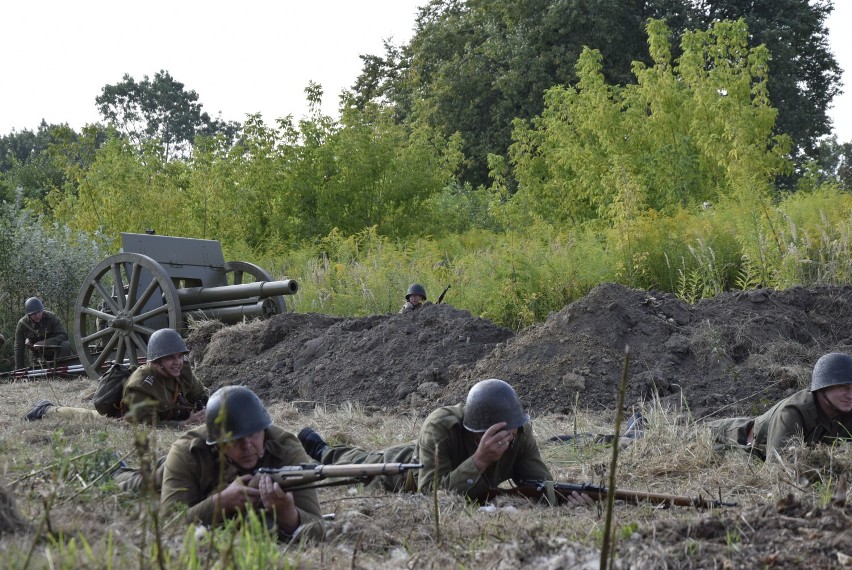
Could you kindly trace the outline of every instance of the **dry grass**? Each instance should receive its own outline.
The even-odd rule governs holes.
[[[105,419],[72,425],[57,419],[23,424],[19,417],[43,396],[65,405],[90,407],[81,397],[93,388],[92,381],[56,381],[4,385],[5,414],[0,427],[2,487],[8,490],[26,527],[15,532],[0,527],[0,545],[7,568],[23,568],[32,549],[30,568],[115,567],[156,567],[155,559],[144,557],[153,538],[145,503],[139,496],[119,492],[108,479],[81,491],[97,474],[98,466],[76,457],[94,452],[132,454],[134,437],[130,426]],[[597,567],[604,518],[600,506],[572,508],[531,505],[518,497],[502,497],[486,508],[469,505],[460,497],[439,493],[438,502],[441,536],[436,536],[432,497],[385,494],[355,486],[324,489],[320,493],[322,509],[335,517],[328,525],[328,540],[320,545],[279,545],[278,567],[333,568],[440,568]],[[649,505],[617,504],[615,511],[617,550],[615,567],[626,567],[641,558],[643,567],[713,567],[718,562],[692,553],[710,550],[710,545],[659,538],[658,528],[698,525],[709,518],[733,521],[761,505],[774,504],[791,493],[825,503],[830,497],[831,484],[852,466],[849,450],[795,448],[781,460],[764,465],[739,452],[720,453],[713,446],[706,428],[689,423],[684,415],[651,406],[644,411],[649,425],[646,437],[621,451],[617,486],[636,490],[718,498],[738,502],[740,506],[712,514],[688,508],[659,509]],[[316,427],[332,444],[353,444],[375,449],[415,439],[422,417],[369,415],[357,406],[313,407],[306,404],[274,403],[269,408],[274,422],[295,433],[306,424]],[[554,434],[577,432],[611,433],[611,415],[579,413],[575,416],[553,415],[534,418],[534,429],[545,459],[557,479],[603,484],[610,455],[606,446],[546,442]],[[219,567],[176,561],[188,536],[179,521],[164,521],[168,567]],[[152,446],[161,454],[180,433],[162,429]],[[235,548],[252,548],[241,537]],[[83,544],[91,546],[92,554],[86,554]]]

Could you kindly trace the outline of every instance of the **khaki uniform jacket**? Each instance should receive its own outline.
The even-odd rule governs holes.
[[[437,477],[440,488],[462,494],[471,499],[477,499],[506,480],[552,480],[552,475],[543,461],[529,424],[519,428],[517,438],[497,462],[480,474],[472,458],[478,446],[472,433],[463,427],[463,403],[455,406],[441,407],[431,413],[424,422],[417,442],[390,447],[382,451],[368,451],[358,448],[338,446],[328,448],[322,455],[322,464],[381,463],[411,463],[420,461],[425,467],[415,473],[415,481],[409,482],[404,475],[380,476],[370,484],[374,488],[380,486],[389,491],[416,490],[423,493],[431,493]]]
[[[416,455],[424,466],[418,475],[417,484],[418,492],[431,493],[436,477],[441,488],[459,493],[473,499],[481,496],[504,481],[511,479],[516,482],[523,480],[553,480],[552,475],[542,459],[531,429],[530,424],[520,427],[515,440],[498,461],[482,473],[477,470],[472,458],[478,446],[474,439],[474,434],[463,427],[463,404],[438,408],[429,415],[422,426],[417,444]]]
[[[753,429],[753,450],[764,458],[770,449],[783,449],[792,438],[802,437],[805,443],[830,443],[835,439],[852,438],[852,414],[842,414],[833,419],[829,418],[819,405],[815,394],[808,389],[804,389],[779,402],[769,410],[757,418],[736,418],[721,420],[712,423],[711,427],[717,439],[723,442],[745,445],[748,431]]]
[[[135,370],[127,381],[123,390],[122,408],[128,417],[135,422],[153,424],[156,418],[157,426],[178,428],[181,421],[187,419],[197,403],[206,403],[207,391],[203,384],[194,376],[188,364],[184,365],[180,375],[177,379],[157,373],[149,362]]]
[[[187,523],[196,522],[211,526],[222,518],[215,515],[215,499],[212,495],[225,488],[239,476],[247,473],[227,461],[222,465],[218,448],[206,443],[207,435],[206,425],[183,434],[171,447],[165,462],[162,485],[160,508],[164,515],[178,503],[188,506],[185,518]],[[311,463],[298,439],[292,434],[275,425],[266,430],[263,456],[256,467],[276,468]],[[293,492],[295,506],[299,512],[301,525],[295,533],[302,538],[322,539],[324,535],[322,516],[315,488]],[[279,533],[279,537],[286,538],[284,534]]]
[[[15,369],[24,368],[25,364],[25,345],[28,338],[33,344],[43,341],[50,346],[58,346],[69,340],[66,330],[59,318],[52,312],[44,310],[42,320],[36,324],[27,314],[19,320],[16,327],[14,346],[15,364]]]

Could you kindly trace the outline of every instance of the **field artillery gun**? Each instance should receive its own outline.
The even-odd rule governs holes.
[[[73,331],[76,351],[82,365],[90,378],[97,378],[109,362],[144,362],[148,338],[155,331],[164,327],[184,331],[190,317],[197,319],[215,319],[230,324],[253,318],[266,318],[287,310],[283,296],[296,293],[299,285],[293,280],[274,281],[266,271],[254,264],[238,261],[225,262],[219,241],[144,234],[122,233],[122,250],[99,263],[84,280],[75,303]]]

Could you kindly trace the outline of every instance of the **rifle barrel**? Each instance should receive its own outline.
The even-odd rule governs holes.
[[[634,502],[648,502],[662,505],[691,506],[697,508],[712,508],[737,506],[736,503],[726,502],[698,497],[647,492],[623,489],[614,489],[614,497],[619,500]],[[585,494],[596,500],[602,500],[610,493],[606,487],[585,484],[556,482],[553,486],[555,492],[563,496],[575,492]],[[526,481],[521,483],[521,487],[533,487],[537,493],[543,493],[548,483],[541,481]]]

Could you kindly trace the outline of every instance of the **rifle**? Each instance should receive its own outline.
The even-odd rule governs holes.
[[[553,505],[566,502],[569,495],[573,492],[587,495],[594,500],[601,501],[605,499],[609,492],[606,487],[580,483],[569,483],[534,480],[519,481],[518,486],[510,489],[493,489],[486,493],[486,498],[491,498],[500,494],[516,494],[529,498],[545,499],[549,504]],[[614,489],[614,495],[615,499],[633,503],[637,503],[641,501],[661,505],[691,506],[697,508],[708,508],[735,507],[737,503],[694,497],[620,489]]]
[[[439,296],[436,302],[436,304],[440,304],[443,300],[445,296],[449,289],[450,289],[451,285],[447,285],[446,287]]]
[[[385,475],[401,475],[408,471],[422,468],[424,464],[388,463],[366,463],[359,464],[320,465],[310,464],[272,468],[261,467],[255,470],[250,486],[254,487],[259,484],[259,475],[269,475],[286,491],[291,491],[364,482],[373,477]]]

